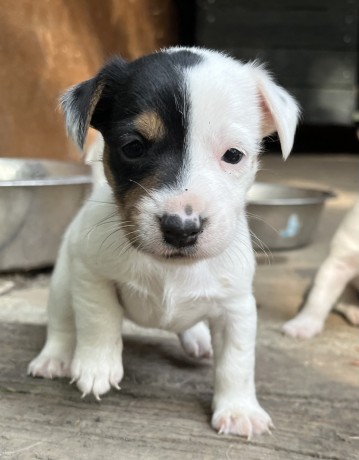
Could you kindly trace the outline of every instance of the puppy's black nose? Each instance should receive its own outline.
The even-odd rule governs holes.
[[[196,243],[198,236],[202,229],[203,221],[200,216],[197,215],[182,219],[179,215],[173,214],[175,215],[164,214],[160,220],[160,226],[165,242],[177,248],[181,248],[194,245]]]

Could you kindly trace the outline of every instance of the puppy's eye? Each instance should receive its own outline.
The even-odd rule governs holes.
[[[227,163],[234,164],[236,164],[240,162],[244,155],[244,153],[235,148],[230,148],[232,149],[227,150],[221,159]]]
[[[144,154],[145,150],[144,146],[142,142],[138,140],[133,140],[135,141],[130,142],[122,147],[122,151],[124,155],[127,159],[134,160],[139,158]]]

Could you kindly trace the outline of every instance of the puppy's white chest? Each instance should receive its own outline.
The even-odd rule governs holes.
[[[219,298],[223,293],[217,280],[213,277],[189,277],[177,272],[159,276],[154,275],[146,278],[136,278],[120,284],[119,289],[122,303],[127,315],[131,320],[144,327],[160,328],[179,332],[192,326],[197,322],[213,313],[217,307]]]

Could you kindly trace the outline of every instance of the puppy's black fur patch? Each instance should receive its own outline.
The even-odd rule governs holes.
[[[157,184],[163,186],[176,183],[179,178],[185,156],[185,143],[188,119],[189,101],[186,92],[182,69],[197,64],[201,58],[192,52],[181,51],[176,53],[158,53],[138,60],[128,64],[121,77],[117,78],[118,73],[111,64],[104,70],[111,75],[111,86],[106,86],[94,114],[91,124],[102,132],[109,149],[109,164],[116,186],[115,192],[122,198],[127,190],[146,178],[155,176]],[[151,142],[145,139],[135,130],[134,123],[135,117],[147,111],[152,111],[158,114],[165,127],[165,134],[161,140]],[[129,159],[124,154],[123,147],[132,142],[141,142],[144,153],[135,159]]]
[[[67,105],[73,111],[72,122],[74,116],[79,118],[78,128],[86,131],[89,124],[102,133],[108,150],[106,158],[108,169],[111,173],[111,182],[116,198],[121,202],[129,190],[151,176],[154,187],[166,186],[177,183],[184,164],[186,152],[186,137],[190,104],[185,84],[184,69],[201,63],[202,57],[195,52],[182,50],[169,53],[159,52],[128,63],[119,58],[112,59],[94,78],[74,87],[63,105],[66,113]],[[137,117],[146,112],[154,112],[164,124],[164,135],[159,139],[148,140],[136,130],[135,121]],[[79,142],[83,141],[85,133],[79,133]],[[93,98],[97,99],[93,104]]]

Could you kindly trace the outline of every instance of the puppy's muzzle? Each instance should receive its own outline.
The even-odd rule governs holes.
[[[182,218],[179,214],[164,214],[160,219],[160,226],[165,242],[170,245],[176,248],[182,248],[195,245],[203,227],[203,219],[198,215],[191,215],[191,217]]]

